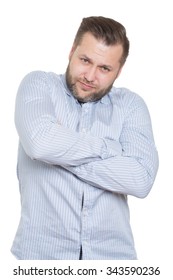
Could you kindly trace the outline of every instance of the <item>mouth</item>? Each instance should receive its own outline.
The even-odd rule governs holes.
[[[79,81],[79,82],[82,87],[82,88],[87,90],[88,89],[93,89],[96,87],[90,84],[87,84],[81,81]]]

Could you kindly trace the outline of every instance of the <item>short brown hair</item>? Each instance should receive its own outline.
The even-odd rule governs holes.
[[[129,41],[126,35],[126,30],[124,26],[120,23],[110,18],[108,18],[100,16],[92,16],[90,17],[83,18],[83,19],[76,34],[74,41],[74,45],[79,45],[85,33],[90,32],[95,38],[99,40],[103,40],[106,45],[114,45],[118,44],[122,45],[123,49],[123,54],[121,60],[121,64],[122,66],[125,62],[129,53]]]

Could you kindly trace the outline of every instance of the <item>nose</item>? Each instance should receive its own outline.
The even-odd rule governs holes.
[[[91,82],[93,82],[95,80],[96,74],[96,67],[92,66],[90,67],[89,67],[85,73],[84,78],[85,76],[86,81]]]

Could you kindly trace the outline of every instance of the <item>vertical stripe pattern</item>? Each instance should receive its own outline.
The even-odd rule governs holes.
[[[129,220],[129,210],[126,196],[131,195],[142,198],[148,195],[154,182],[158,167],[158,155],[155,147],[149,113],[146,104],[140,96],[124,88],[117,88],[113,87],[111,91],[99,101],[86,103],[81,105],[72,95],[67,88],[64,75],[37,71],[28,74],[21,82],[16,99],[15,122],[19,138],[19,144],[17,170],[21,199],[21,217],[11,251],[19,259],[58,259],[79,259],[82,246],[82,259],[136,259],[136,254],[132,232]]]

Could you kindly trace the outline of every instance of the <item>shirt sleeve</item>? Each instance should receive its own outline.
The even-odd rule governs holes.
[[[45,72],[36,71],[27,75],[22,81],[19,87],[16,99],[15,118],[15,123],[20,142],[28,156],[34,160],[39,160],[47,163],[56,165],[73,166],[84,164],[101,159],[104,159],[116,155],[120,149],[120,145],[117,143],[112,149],[112,145],[109,145],[109,141],[82,133],[78,133],[60,125],[56,117],[54,105],[51,96],[51,89],[50,82]]]
[[[109,191],[127,195],[131,195],[142,198],[146,196],[150,191],[156,176],[158,168],[158,154],[154,142],[150,116],[146,105],[142,99],[137,95],[128,109],[123,126],[119,141],[121,145],[121,153],[117,154],[116,156],[87,164],[82,165],[74,168],[70,168],[69,171],[75,174],[82,180],[93,186]]]

